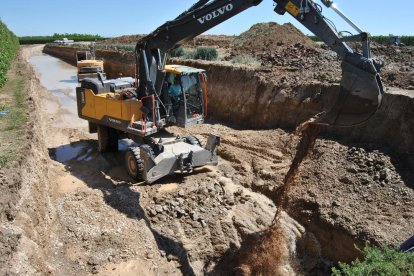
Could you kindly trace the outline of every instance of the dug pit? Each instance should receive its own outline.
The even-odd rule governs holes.
[[[102,273],[114,267],[119,269],[138,260],[144,261],[151,273],[170,274],[226,274],[234,272],[235,267],[247,269],[239,260],[249,252],[250,244],[266,236],[266,229],[271,225],[278,201],[273,196],[283,190],[282,182],[294,157],[297,138],[289,135],[290,129],[331,105],[338,92],[338,70],[332,66],[332,53],[323,49],[285,43],[270,53],[261,53],[262,63],[260,67],[235,66],[226,62],[174,61],[206,69],[209,76],[209,89],[210,118],[207,124],[185,130],[173,127],[168,130],[180,135],[195,134],[205,139],[211,131],[223,138],[219,149],[220,163],[217,169],[206,169],[190,175],[169,177],[152,186],[145,186],[131,182],[122,169],[122,155],[112,154],[101,156],[94,151],[90,153],[91,159],[75,158],[53,161],[52,176],[61,176],[71,180],[66,185],[76,184],[77,189],[58,189],[67,193],[54,194],[53,205],[56,210],[55,228],[51,239],[59,245],[50,252],[58,252],[54,258],[58,264],[54,269],[61,272],[79,273],[83,271]],[[374,118],[365,125],[346,129],[321,129],[321,136],[300,169],[296,179],[302,185],[292,186],[288,198],[290,208],[282,215],[283,227],[277,229],[269,240],[280,257],[277,267],[279,273],[325,272],[337,261],[349,261],[360,255],[354,244],[361,247],[367,242],[374,243],[397,244],[409,236],[414,215],[411,207],[414,201],[412,170],[412,113],[414,101],[411,91],[399,91],[386,94],[384,104]],[[130,72],[134,57],[124,53],[105,51],[107,66],[117,71]],[[81,129],[65,130],[58,125],[53,137],[63,137],[63,146],[82,139],[94,145],[95,139]],[[62,56],[66,48],[48,46],[45,50]],[[50,139],[48,148],[56,150],[62,145]],[[284,237],[285,242],[280,246],[279,236]]]

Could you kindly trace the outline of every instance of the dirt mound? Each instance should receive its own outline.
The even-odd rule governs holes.
[[[234,38],[234,36],[220,35],[200,35],[184,43],[185,46],[192,47],[208,46],[212,47],[213,46],[222,48],[226,48],[230,45]],[[137,34],[135,35],[126,35],[118,37],[107,39],[99,42],[96,44],[105,45],[124,44],[128,44],[135,45],[137,41],[145,36],[144,34]]]
[[[315,48],[316,44],[311,39],[306,36],[290,23],[286,23],[282,25],[272,22],[267,23],[259,23],[254,25],[248,30],[244,32],[234,39],[232,43],[234,50],[239,51],[248,51],[256,53],[265,52],[275,50],[281,46],[286,46],[298,44],[301,44],[308,48]]]
[[[118,37],[107,39],[99,42],[96,44],[104,45],[123,44],[134,44],[140,39],[143,37],[144,37],[144,35],[140,35],[139,34],[135,35],[126,35]]]

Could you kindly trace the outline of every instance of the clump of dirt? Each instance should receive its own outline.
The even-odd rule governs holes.
[[[228,48],[235,37],[236,36],[218,35],[201,35],[185,42],[184,46],[192,47],[209,46],[211,47]],[[137,34],[135,35],[126,35],[118,37],[108,39],[97,42],[98,45],[110,45],[123,44],[136,45],[137,41],[146,36],[143,34]]]
[[[399,87],[405,89],[414,90],[414,47],[407,46],[403,47],[378,45],[373,45],[372,51],[376,60],[384,63],[384,66],[381,71],[381,76],[386,85],[395,87]]]
[[[266,232],[258,242],[254,246],[253,250],[246,252],[242,259],[243,261],[240,266],[235,269],[238,273],[238,275],[287,275],[283,269],[283,260],[287,259],[289,258],[287,250],[283,246],[287,243],[284,239],[283,233],[280,227],[273,225]]]
[[[308,48],[315,48],[316,44],[311,39],[306,36],[290,23],[286,23],[282,25],[272,22],[267,23],[261,23],[253,25],[250,29],[244,32],[234,39],[232,43],[232,46],[235,52],[244,53],[247,51],[253,53],[257,53],[273,51],[277,49],[281,46],[288,46],[297,44],[301,44]]]
[[[302,162],[307,157],[314,147],[319,132],[320,126],[314,123],[314,119],[312,117],[311,119],[298,126],[294,134],[300,136],[300,140],[296,148],[296,152],[294,158],[288,171],[284,178],[283,185],[276,190],[275,200],[277,209],[273,222],[273,224],[277,224],[281,211],[288,208],[288,197],[291,187],[297,184],[297,177],[299,173],[299,169]]]

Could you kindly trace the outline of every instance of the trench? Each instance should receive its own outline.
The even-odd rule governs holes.
[[[205,135],[209,128],[219,132],[232,134],[223,140],[224,147],[219,153],[224,164],[220,168],[226,178],[230,178],[239,185],[268,196],[274,194],[272,185],[280,179],[260,169],[255,172],[255,167],[245,164],[256,157],[277,165],[277,160],[270,161],[280,154],[277,150],[283,147],[279,144],[272,144],[268,147],[263,147],[268,141],[260,143],[255,140],[265,132],[263,129],[270,129],[273,139],[286,139],[286,135],[283,131],[271,130],[280,127],[288,129],[294,127],[330,104],[338,90],[337,85],[312,84],[295,86],[293,97],[284,92],[293,87],[281,88],[260,77],[251,69],[230,67],[226,65],[195,61],[184,61],[188,65],[207,69],[209,76],[209,94],[210,114],[214,114],[207,128],[195,129],[196,134]],[[146,208],[152,204],[143,196],[152,193],[155,188],[128,186],[131,182],[122,170],[122,156],[116,154],[101,156],[96,151],[95,137],[87,133],[86,122],[77,118],[74,94],[76,69],[48,55],[31,57],[31,61],[35,68],[40,71],[40,82],[48,89],[51,96],[46,96],[44,100],[50,121],[50,126],[58,129],[48,140],[49,155],[55,160],[60,182],[57,188],[56,205],[72,204],[73,197],[82,197],[82,192],[76,192],[78,188],[88,188],[84,196],[91,196],[97,202],[95,190],[105,194],[105,201],[112,209],[114,221],[120,213],[130,218],[138,218],[137,221],[121,221],[137,229],[137,223],[146,230],[150,223],[161,226],[163,217],[154,221],[145,217]],[[307,228],[303,233],[316,238],[321,249],[321,256],[315,253],[310,259],[312,264],[309,271],[323,271],[327,267],[319,267],[324,260],[339,261],[350,261],[359,256],[359,251],[354,248],[354,244],[361,245],[368,240],[340,225],[336,225],[320,214],[316,203],[298,200],[294,204],[296,210],[307,210],[290,214]],[[404,152],[409,161],[412,153],[412,144],[408,142],[413,132],[400,131],[392,139],[388,138],[387,130],[393,125],[404,130],[411,126],[412,96],[401,93],[387,95],[391,99],[380,111],[375,120],[381,121],[384,127],[368,129],[368,131],[348,130],[323,130],[326,137],[333,136],[348,143],[375,143],[379,139],[396,152]],[[206,269],[204,257],[189,248],[190,241],[184,242],[185,246],[171,240],[165,239],[168,235],[160,230],[157,235],[162,236],[163,243],[168,245],[174,261],[181,265],[181,272],[189,271],[198,272]],[[131,75],[131,57],[111,51],[100,51],[96,56],[105,58],[105,69],[109,76],[117,76],[117,72],[123,72],[124,76]],[[229,272],[231,268],[219,266],[230,259],[235,263],[233,257],[237,249],[231,248],[217,250],[217,245],[213,241],[214,260],[218,272]],[[98,266],[102,272],[108,265],[85,265],[85,263],[101,263],[102,261],[91,261],[83,256],[76,259],[78,269],[89,269],[92,273]],[[270,182],[269,185],[245,184],[238,176],[240,168],[244,168],[255,176],[254,183]],[[174,183],[203,181],[201,174],[182,179],[169,178],[159,185],[176,185]],[[70,61],[70,56],[75,56],[72,48],[69,53],[60,47],[56,49],[48,47],[44,51]],[[240,230],[235,223],[239,238],[234,238],[243,250],[243,244],[250,236],[246,234],[240,235]],[[66,252],[91,254],[90,251],[84,252],[76,246],[65,248]],[[172,262],[158,260],[158,267],[172,269]],[[245,136],[252,136],[253,142],[240,143],[237,139]],[[140,256],[149,263],[153,263],[157,257]],[[222,129],[214,124],[223,122],[231,127]],[[396,111],[390,107],[400,104],[404,100],[404,106]],[[64,254],[56,258],[63,263],[68,256]],[[392,111],[394,116],[384,121],[384,117]],[[260,201],[270,204],[268,199],[260,197]],[[289,162],[289,156],[285,156],[281,162]],[[272,217],[271,212],[264,217],[271,221]],[[86,235],[82,230],[75,231],[79,235]],[[258,233],[264,228],[257,228],[252,233]],[[242,156],[232,153],[237,149]],[[115,202],[127,198],[125,203]],[[137,255],[131,254],[135,257],[127,260],[136,260]],[[219,230],[220,235],[229,235]],[[278,166],[268,165],[274,170]],[[136,203],[136,197],[140,198],[139,204]],[[302,239],[301,243],[310,243]],[[123,260],[111,257],[119,262]],[[237,140],[232,141],[232,135]],[[283,175],[283,170],[277,173]],[[153,264],[148,266],[155,269]],[[402,123],[395,125],[404,119]]]

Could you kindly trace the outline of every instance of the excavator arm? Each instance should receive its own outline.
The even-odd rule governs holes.
[[[287,12],[301,23],[339,55],[342,61],[342,77],[339,96],[333,108],[319,116],[317,123],[338,126],[348,126],[362,123],[371,117],[379,107],[381,103],[383,91],[379,73],[379,66],[370,58],[370,39],[368,34],[362,31],[337,9],[334,3],[329,0],[321,0],[325,6],[332,8],[344,18],[352,27],[356,28],[359,34],[355,36],[341,38],[331,21],[322,15],[322,8],[312,0],[273,0],[276,5],[275,12],[282,15]],[[165,75],[165,54],[187,40],[191,39],[249,8],[260,4],[263,0],[200,0],[172,21],[167,22],[145,37],[138,41],[135,49],[137,76],[139,85],[137,93],[139,98],[155,95],[157,109],[159,101],[162,106],[161,96]],[[364,49],[362,54],[354,51],[346,44],[350,41],[361,41]]]
[[[333,23],[322,15],[322,7],[311,0],[273,0],[276,4],[275,12],[283,15],[286,11],[307,28],[334,51],[338,54],[342,61],[342,79],[340,85],[340,93],[333,107],[328,111],[322,113],[318,119],[318,123],[339,126],[350,126],[362,123],[369,119],[376,111],[380,106],[382,99],[383,89],[379,73],[380,67],[371,57],[370,48],[370,38],[368,33],[364,32],[342,13],[331,0],[320,0],[326,7],[331,8],[337,13],[351,26],[359,33],[357,35],[341,38]],[[362,46],[362,53],[355,52],[345,43],[350,41],[361,42]]]

